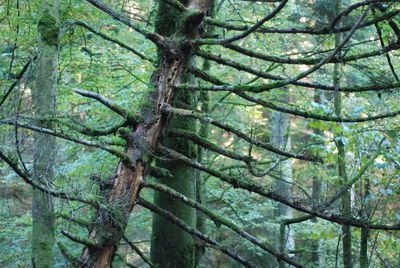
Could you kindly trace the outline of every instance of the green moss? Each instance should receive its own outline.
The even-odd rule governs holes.
[[[50,46],[58,46],[59,42],[60,25],[59,24],[55,18],[55,17],[50,14],[48,10],[46,10],[42,15],[39,21],[38,25],[38,29],[41,36],[42,41],[46,44]]]
[[[177,19],[176,32],[181,35],[186,35],[188,30],[187,28],[190,27],[190,24],[197,19],[196,18],[196,17],[201,16],[203,16],[202,12],[201,12],[197,10],[188,10],[188,11],[180,13]],[[186,38],[182,39],[186,41]]]
[[[119,146],[124,146],[126,145],[126,141],[123,139],[118,137],[112,136],[114,137],[109,137],[106,139],[104,140],[109,144]]]
[[[132,130],[130,128],[126,127],[122,127],[118,129],[118,133],[119,137],[125,140],[131,139],[130,138],[132,134]]]
[[[160,34],[168,37],[172,35],[175,31],[176,29],[176,25],[177,17],[178,17],[180,13],[177,9],[173,8],[165,1],[159,1],[158,11],[157,14],[155,22],[155,28],[156,32]]]
[[[285,81],[275,81],[277,82],[267,83],[269,84],[251,85],[241,85],[235,86],[234,90],[235,89],[238,90],[247,91],[258,92],[271,89],[280,87],[285,85],[288,83]]]

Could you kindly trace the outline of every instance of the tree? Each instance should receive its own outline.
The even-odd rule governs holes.
[[[40,50],[35,71],[36,83],[34,90],[34,111],[38,121],[38,126],[51,129],[53,125],[52,120],[56,114],[55,106],[57,78],[60,18],[59,17],[59,1],[42,1],[42,13],[39,21],[38,28],[40,37],[39,44]],[[33,189],[32,212],[32,265],[35,267],[53,267],[53,249],[55,241],[55,220],[52,196],[35,188]],[[36,132],[34,136],[34,155],[33,176],[35,183],[50,188],[54,178],[54,170],[56,149],[55,136],[49,136]]]
[[[378,213],[367,219],[357,217],[358,204],[348,204],[343,211],[336,205],[367,172],[383,180],[374,187],[378,192],[384,181],[375,160],[379,158],[387,164],[388,170],[397,163],[396,133],[388,132],[396,128],[398,111],[393,100],[386,99],[386,111],[378,113],[367,110],[376,105],[375,95],[398,89],[399,83],[391,79],[383,80],[376,76],[387,76],[395,71],[380,60],[399,48],[398,31],[395,17],[400,11],[396,2],[375,0],[344,2],[340,12],[334,11],[327,1],[317,1],[315,5],[327,6],[326,13],[311,20],[306,6],[299,11],[294,4],[284,0],[276,3],[265,1],[237,1],[233,4],[221,0],[216,3],[216,18],[209,17],[212,1],[204,0],[180,1],[172,0],[158,1],[158,13],[146,2],[125,5],[125,1],[111,1],[107,4],[97,0],[86,0],[93,8],[80,3],[75,6],[64,6],[62,28],[64,47],[61,53],[59,86],[61,107],[70,113],[67,117],[59,114],[46,127],[38,123],[38,116],[9,117],[1,119],[2,125],[13,125],[72,142],[60,145],[80,152],[70,155],[83,166],[69,167],[68,177],[58,176],[54,188],[37,183],[23,165],[22,157],[16,159],[4,148],[0,148],[0,157],[27,183],[44,193],[67,201],[72,208],[83,212],[86,218],[60,212],[59,217],[81,226],[73,231],[60,230],[63,236],[84,247],[80,255],[64,240],[59,246],[64,256],[79,267],[110,267],[123,240],[149,264],[194,267],[196,243],[216,249],[242,265],[255,268],[256,255],[269,254],[279,261],[298,267],[307,267],[307,254],[296,253],[295,257],[284,254],[268,243],[267,222],[257,229],[258,213],[245,211],[247,204],[256,207],[269,199],[295,211],[295,218],[285,221],[286,225],[296,226],[314,218],[342,226],[372,230],[400,230],[391,215],[385,215],[378,221],[378,215],[384,211],[377,200]],[[129,218],[140,210],[139,205],[154,212],[151,261],[129,240],[127,229],[138,221]],[[293,116],[295,133],[291,150],[268,139],[264,128],[271,125],[259,112],[266,109]],[[204,194],[222,190],[216,208],[242,206],[237,221],[215,212],[206,197],[202,204],[196,200],[197,170],[207,175]],[[277,176],[277,167],[292,161],[297,178],[293,178],[293,197],[289,197],[272,186]],[[342,107],[333,110],[333,105],[313,102],[313,90],[323,90],[337,95],[345,93]],[[324,193],[325,199],[316,193],[312,202],[308,178],[320,178],[329,190]],[[370,27],[377,23],[384,24],[387,45],[378,48]],[[197,230],[195,208],[216,224],[210,230]],[[15,80],[3,93],[0,104],[6,104],[25,72],[23,68]],[[346,181],[338,181],[336,159],[342,159],[339,170],[351,170]],[[281,103],[280,89],[287,87],[293,95],[291,103]],[[343,65],[343,83],[331,82],[336,72],[332,66]],[[102,171],[99,159],[108,157],[106,167],[117,165],[116,173]],[[121,70],[125,71],[141,83],[131,89]],[[347,141],[348,152],[358,152],[358,157],[344,161],[343,147]],[[227,246],[228,236],[224,232],[237,234],[236,246]],[[198,147],[211,153],[202,159],[198,157]],[[303,131],[310,127],[327,133],[323,135]],[[369,132],[371,128],[378,130],[357,140],[357,133]],[[211,62],[211,68],[202,70],[198,66],[205,61]],[[209,138],[198,131],[205,126],[209,127]],[[197,97],[202,92],[210,92],[210,99]],[[397,199],[385,194],[385,199],[389,204]],[[318,45],[313,50],[308,39],[314,39]],[[124,49],[134,54],[134,59],[123,54]],[[383,130],[380,121],[390,125],[389,130]],[[154,202],[149,202],[150,190],[154,190]],[[352,246],[343,246],[344,258]],[[216,27],[214,32],[206,31],[206,25]],[[251,220],[242,220],[240,213],[248,215]],[[293,43],[301,43],[301,51],[293,47]],[[108,79],[104,65],[112,69]],[[213,230],[222,236],[217,240],[212,234]],[[309,237],[320,234],[308,229]],[[208,109],[198,110],[202,104],[210,105]],[[167,265],[166,254],[174,256]],[[326,246],[326,255],[331,257],[330,247]],[[66,155],[62,162],[72,162]],[[376,66],[368,65],[369,60],[376,62]],[[118,45],[105,45],[102,40]],[[80,62],[77,55],[87,58]],[[166,244],[170,251],[162,251]],[[66,69],[75,63],[78,67]],[[369,11],[376,8],[376,15]],[[343,33],[343,38],[334,38]]]

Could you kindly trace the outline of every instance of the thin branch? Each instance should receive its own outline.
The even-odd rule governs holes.
[[[137,23],[132,20],[127,16],[121,13],[116,11],[99,0],[85,0],[88,2],[99,9],[106,13],[115,19],[126,25],[142,35],[149,40],[156,44],[156,45],[164,47],[165,45],[165,38],[157,34],[151,32],[147,30],[140,27]]]
[[[244,71],[255,75],[264,78],[278,81],[266,84],[250,85],[236,85],[228,86],[222,85],[210,87],[199,87],[191,85],[177,85],[176,88],[183,88],[216,91],[231,91],[235,90],[248,91],[258,93],[285,86],[288,80],[283,77],[275,75],[252,68],[245,64],[222,58],[203,51],[199,51],[195,53],[204,58],[236,69],[240,71]],[[379,85],[356,86],[350,87],[337,87],[324,85],[320,84],[301,81],[288,82],[290,84],[302,87],[325,90],[328,91],[354,92],[375,91],[387,90],[390,89],[400,87],[400,83],[397,82],[393,83],[387,83]],[[399,48],[400,44],[398,44]]]
[[[226,83],[217,77],[210,74],[200,69],[193,66],[189,66],[189,71],[197,77],[202,79],[215,85],[227,85],[227,83]]]
[[[0,101],[0,107],[2,106],[5,101],[11,93],[13,89],[17,86],[23,76],[28,69],[31,64],[37,59],[37,56],[35,56],[27,62],[17,76],[15,81],[13,83],[6,91],[2,97],[2,98]]]
[[[397,82],[399,82],[400,81],[398,76],[393,65],[391,58],[389,53],[386,53],[385,56],[390,69]],[[380,28],[378,23],[375,23],[375,27],[379,38],[380,43],[382,47],[385,47],[385,43],[383,38],[382,36],[382,32],[381,28]],[[373,8],[372,11],[374,15],[375,13],[375,12]],[[395,25],[396,29],[398,29],[396,23]],[[399,43],[399,36],[397,36],[398,40]],[[393,24],[393,21],[392,22]]]
[[[223,148],[199,136],[195,133],[185,131],[177,129],[176,129],[169,131],[169,135],[180,138],[185,138],[190,140],[200,146],[207,149],[215,152],[221,155],[223,155],[229,158],[241,161],[248,163],[256,160],[248,156],[241,155],[236,153],[232,151],[226,150]]]
[[[254,32],[261,33],[270,33],[293,34],[301,34],[322,35],[335,33],[346,32],[352,29],[353,25],[336,28],[324,27],[320,29],[311,28],[305,27],[307,28],[283,28],[265,27],[261,27]],[[238,25],[219,20],[206,17],[205,22],[211,25],[217,26],[223,28],[227,30],[240,31],[244,31],[248,29],[248,26],[244,25]],[[373,19],[367,21],[359,25],[357,28],[358,29],[370,26],[375,23],[387,20],[396,16],[400,13],[400,10],[395,10],[390,12],[377,16]]]
[[[122,159],[129,159],[129,156],[127,155],[123,152],[104,145],[96,143],[95,142],[82,139],[76,138],[66,135],[66,134],[54,131],[54,130],[36,126],[8,119],[0,120],[0,124],[17,125],[20,127],[42,133],[46,134],[67,140],[80,144],[87,146],[92,147],[98,148],[106,151]]]
[[[323,115],[315,113],[309,112],[305,112],[278,106],[270,102],[265,101],[248,95],[243,92],[238,91],[234,91],[235,94],[249,101],[271,109],[285,113],[291,114],[305,118],[310,118],[324,121],[339,122],[360,122],[373,121],[375,120],[398,116],[400,114],[400,110],[392,112],[379,115],[366,117],[348,118],[341,117],[337,116]]]
[[[341,12],[334,18],[330,24],[329,28],[333,28],[342,18],[350,14],[351,12],[360,7],[373,4],[375,3],[388,2],[398,2],[398,0],[369,0],[361,2],[360,2],[353,4],[349,6]]]
[[[89,91],[78,89],[73,89],[74,92],[82,96],[94,99],[98,101],[113,111],[125,118],[130,122],[137,124],[137,122],[134,117],[128,110],[113,102],[105,97],[101,93],[97,93]]]
[[[282,0],[278,6],[269,14],[255,24],[247,30],[240,34],[228,38],[220,39],[201,39],[196,41],[196,44],[201,45],[220,45],[229,43],[242,39],[246,37],[257,30],[259,28],[266,22],[273,18],[284,8],[288,1],[289,0]]]
[[[91,222],[85,220],[80,218],[75,218],[70,215],[62,213],[56,216],[64,219],[74,223],[82,227],[89,228],[92,226]]]
[[[141,250],[124,235],[123,237],[122,237],[125,242],[138,254],[143,261],[147,263],[150,267],[154,268],[155,267],[151,262],[141,251]]]
[[[223,46],[232,50],[247,56],[259,59],[266,61],[284,64],[297,64],[312,65],[318,63],[323,59],[317,58],[298,58],[294,59],[277,57],[268,55],[248,49],[246,49],[242,46],[231,44],[227,44]],[[400,43],[397,41],[385,47],[383,44],[382,48],[377,50],[348,56],[342,57],[334,57],[326,63],[345,63],[375,56],[378,56],[400,48]]]
[[[329,207],[337,200],[347,192],[348,192],[353,185],[359,180],[360,180],[367,170],[372,164],[374,164],[375,160],[381,153],[381,146],[384,141],[387,138],[383,138],[380,142],[376,151],[369,159],[360,169],[354,177],[345,185],[342,188],[337,194],[327,202],[324,204],[318,207],[320,209],[324,209]]]
[[[127,126],[127,122],[128,121],[124,120],[112,126],[106,127],[107,126],[101,127],[101,126],[96,128],[89,126],[79,122],[74,121],[64,120],[57,119],[56,122],[67,127],[72,130],[76,131],[84,135],[93,137],[104,136],[117,133],[117,132],[119,128]]]
[[[142,59],[150,62],[154,62],[154,59],[150,58],[138,51],[134,48],[130,46],[127,45],[121,41],[113,38],[95,29],[91,26],[86,23],[86,22],[75,20],[68,20],[68,26],[72,25],[76,25],[80,26],[101,37],[104,39],[114,43],[118,45],[123,48],[124,48],[133,53]]]

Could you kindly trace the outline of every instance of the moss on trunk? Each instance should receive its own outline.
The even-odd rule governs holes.
[[[55,101],[57,78],[59,39],[59,0],[43,0],[41,4],[42,6],[42,13],[38,25],[40,54],[35,72],[36,78],[36,83],[34,91],[34,104],[35,116],[39,117],[39,124],[44,127],[52,128],[52,121],[42,118],[51,118],[55,116]],[[53,267],[54,261],[54,256],[53,249],[55,241],[54,233],[55,231],[55,223],[53,203],[51,196],[38,190],[33,190],[32,213],[32,263],[33,267]],[[34,133],[34,179],[38,183],[49,187],[54,178],[54,166],[56,150],[56,144],[55,137],[49,136],[39,133]]]

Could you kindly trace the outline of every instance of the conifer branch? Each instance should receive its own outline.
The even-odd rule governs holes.
[[[101,247],[101,246],[97,244],[93,241],[85,237],[78,236],[71,233],[67,231],[63,230],[62,229],[61,233],[68,238],[73,241],[83,245],[90,248],[96,248],[100,249]]]

